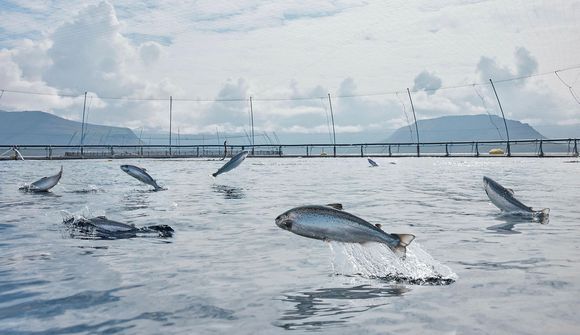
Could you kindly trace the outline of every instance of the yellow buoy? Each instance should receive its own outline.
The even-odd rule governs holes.
[[[504,153],[504,151],[500,148],[493,148],[495,149],[491,149],[489,152],[490,155],[503,155]]]

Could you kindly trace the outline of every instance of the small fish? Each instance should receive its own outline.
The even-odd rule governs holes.
[[[377,167],[379,166],[378,163],[377,163],[369,157],[370,158],[367,158],[368,161],[371,167]]]
[[[69,218],[64,220],[63,222],[70,227],[73,228],[75,233],[91,238],[112,239],[116,239],[138,237],[149,237],[153,236],[160,237],[172,237],[174,231],[169,225],[155,225],[138,228],[133,225],[129,225],[124,223],[107,219],[104,215],[88,219],[83,217],[75,219],[76,218]]]
[[[62,164],[60,171],[55,175],[48,177],[44,177],[36,181],[31,184],[19,188],[22,190],[32,192],[48,192],[52,188],[57,185],[62,176],[63,170]]]
[[[121,165],[121,169],[128,174],[133,177],[146,184],[153,186],[155,191],[164,190],[164,188],[160,187],[157,183],[146,171],[146,169],[131,165]]]
[[[514,191],[504,187],[490,178],[484,176],[483,179],[485,191],[492,203],[502,211],[508,213],[529,215],[537,217],[547,217],[549,214],[549,207],[538,211],[525,205],[514,197]]]
[[[216,172],[212,174],[213,177],[217,177],[219,175],[230,171],[239,166],[245,159],[249,153],[248,151],[242,151],[233,157]]]
[[[404,257],[406,253],[406,247],[414,240],[415,236],[410,234],[390,234],[383,231],[380,225],[374,225],[352,214],[334,208],[328,205],[324,206],[310,205],[291,209],[278,216],[275,220],[276,225],[281,228],[301,236],[326,241],[334,241],[350,243],[358,243],[362,244],[370,242],[376,242],[385,244],[394,252],[398,255]]]

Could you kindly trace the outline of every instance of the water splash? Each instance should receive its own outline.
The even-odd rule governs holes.
[[[77,221],[80,219],[89,218],[99,216],[105,216],[105,211],[101,209],[94,209],[87,207],[89,206],[85,206],[79,210],[75,212],[71,212],[66,210],[61,210],[60,212],[63,222],[70,221]]]
[[[329,242],[329,246],[331,250],[331,261],[333,273],[343,275],[358,275],[369,278],[379,278],[390,282],[423,285],[447,285],[456,281],[457,275],[448,267],[438,262],[420,247],[419,243],[414,243],[407,247],[407,256],[403,259],[394,254],[386,245],[377,243],[369,243],[365,245],[353,243]]]

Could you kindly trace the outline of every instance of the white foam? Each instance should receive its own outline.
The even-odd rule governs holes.
[[[386,245],[378,243],[369,243],[364,245],[353,243],[330,242],[332,270],[335,274],[348,275],[358,275],[369,278],[387,278],[397,280],[421,283],[448,283],[456,280],[457,276],[449,267],[444,265],[437,261],[421,248],[416,242],[407,247],[406,257],[403,259],[393,253]]]

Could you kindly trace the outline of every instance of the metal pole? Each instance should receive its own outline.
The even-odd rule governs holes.
[[[83,156],[83,152],[84,136],[84,128],[85,118],[86,102],[87,92],[85,91],[84,95],[83,114],[82,118],[81,135],[80,141],[81,147],[81,157]]]
[[[170,96],[170,104],[169,109],[170,113],[169,122],[170,120],[169,138],[169,156],[173,155],[172,154],[172,96]]]
[[[508,130],[507,123],[505,117],[505,115],[495,88],[493,82],[491,78],[489,79],[495,95],[498,102],[499,107],[502,114],[503,119],[506,132],[507,140],[507,155],[508,157],[511,156],[510,143],[509,131]]]
[[[330,108],[332,125],[333,133],[333,145],[334,157],[336,157],[336,140],[335,125],[334,121],[333,110],[332,106],[331,97],[330,93],[328,93],[329,106]]]
[[[420,154],[420,141],[418,127],[416,116],[413,103],[412,100],[409,88],[407,88],[407,90],[411,105],[414,118],[416,131],[417,139],[417,155],[419,158]]]
[[[254,126],[253,107],[253,101],[251,95],[250,98],[250,109],[251,123],[251,127],[252,145],[252,156],[254,153],[255,138],[254,135]]]

